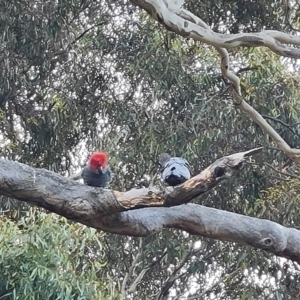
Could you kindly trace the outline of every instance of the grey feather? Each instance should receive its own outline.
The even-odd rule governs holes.
[[[159,158],[159,162],[161,166],[161,175],[163,180],[167,185],[174,186],[178,185],[182,183],[191,178],[190,167],[189,163],[183,158],[181,157],[172,157],[166,153],[162,153]]]
[[[87,166],[86,165],[82,171],[81,176],[83,179],[85,185],[91,186],[104,188],[107,187],[108,183],[111,181],[112,175],[111,171],[109,167],[105,167],[102,171],[100,168],[95,171],[92,170]]]

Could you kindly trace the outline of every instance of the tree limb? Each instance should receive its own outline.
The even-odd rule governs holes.
[[[153,261],[141,271],[132,284],[128,290],[128,293],[132,293],[137,290],[136,289],[138,285],[142,280],[144,276],[148,271],[149,270],[155,266],[159,263],[160,263],[162,259],[166,256],[167,252],[167,249],[165,249],[163,253],[154,261]]]
[[[191,296],[186,299],[189,300],[202,299],[207,293],[212,291],[212,290],[223,282],[234,277],[237,273],[241,271],[241,268],[239,268],[228,274],[221,276],[221,278],[214,283],[213,283],[211,287],[207,288],[202,292],[196,295]]]
[[[0,160],[0,194],[4,195],[42,207],[71,219],[93,227],[93,223],[101,217],[124,211],[130,209],[135,209],[145,207],[173,206],[187,203],[196,197],[210,190],[223,180],[233,176],[240,168],[245,158],[258,153],[262,151],[262,147],[220,158],[198,175],[185,182],[181,185],[174,188],[159,189],[155,187],[151,188],[133,189],[129,191],[125,192],[112,191],[107,189],[101,189],[82,185],[45,169],[36,169],[20,163],[4,160]]]
[[[137,213],[134,211],[129,211],[109,216],[104,217],[99,224],[98,228],[112,232],[140,236],[147,236],[157,232],[165,228],[174,228],[184,230],[191,234],[213,238],[224,241],[229,241],[247,245],[272,253],[278,256],[285,257],[300,263],[300,231],[295,229],[282,226],[274,222],[268,220],[251,217],[194,204],[187,204],[168,208],[162,207],[158,208],[156,207],[141,209]]]
[[[68,179],[56,173],[43,169],[36,169],[20,163],[0,159],[0,194],[7,196],[42,207],[70,219],[94,228],[113,233],[134,236],[146,236],[160,231],[165,228],[174,228],[187,231],[191,234],[200,235],[226,241],[230,241],[253,246],[300,263],[300,231],[282,226],[268,220],[254,218],[193,204],[181,205],[210,190],[221,181],[231,177],[240,169],[245,158],[260,152],[263,148],[258,148],[220,158],[199,174],[174,189],[145,188],[132,190],[122,193],[105,189],[89,187]]]
[[[296,163],[300,165],[300,149],[292,149],[284,140],[267,122],[258,112],[242,99],[241,92],[239,77],[230,70],[229,61],[229,57],[227,49],[244,46],[251,47],[265,46],[277,54],[288,57],[300,58],[300,49],[289,47],[283,44],[300,45],[300,37],[272,30],[267,30],[263,32],[253,33],[245,33],[229,35],[225,34],[217,34],[202,20],[189,11],[176,6],[177,12],[168,8],[171,2],[160,0],[131,0],[131,2],[145,10],[155,19],[165,26],[169,30],[174,32],[184,37],[198,40],[210,45],[215,46],[221,58],[221,67],[222,75],[232,83],[233,87],[233,97],[235,102],[244,113],[260,126],[263,131],[270,136],[279,148],[291,159]]]
[[[267,47],[274,52],[282,56],[294,58],[300,58],[300,49],[287,46],[284,44],[300,45],[300,37],[273,30],[267,30],[263,32],[232,34],[233,35],[225,34],[220,34],[216,33],[211,30],[207,30],[198,24],[191,21],[186,18],[184,19],[180,14],[183,10],[175,12],[169,10],[167,4],[162,0],[131,0],[131,2],[145,10],[156,20],[163,24],[167,29],[187,38],[191,38],[216,47],[231,49],[238,47],[256,47],[263,46]]]

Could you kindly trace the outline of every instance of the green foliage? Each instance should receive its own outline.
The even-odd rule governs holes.
[[[0,218],[0,295],[1,299],[108,299],[118,299],[118,293],[113,282],[106,277],[99,278],[97,274],[107,264],[103,260],[103,249],[102,242],[103,234],[97,233],[96,230],[79,224],[71,224],[64,218],[42,212],[32,208],[26,216],[16,222],[5,217]]]
[[[275,220],[281,224],[288,227],[292,226],[297,229],[300,228],[300,220],[294,216],[300,214],[299,202],[300,204],[300,185],[298,179],[291,179],[293,180],[284,181],[276,184],[262,192],[260,196],[262,196],[256,201],[255,210],[257,216],[272,220]]]
[[[234,1],[234,0],[218,0],[213,2],[209,1],[195,2],[187,2],[189,9],[194,13],[199,16],[215,30],[223,32],[225,27],[230,33],[251,32],[260,31],[268,29],[287,31],[295,31],[299,30],[299,8],[300,6],[298,2],[288,2],[277,0],[273,1],[249,0]],[[219,28],[220,24],[224,25],[221,30]]]
[[[204,205],[252,216],[265,217],[288,226],[298,227],[298,187],[291,182],[281,183],[286,177],[269,168],[266,163],[278,170],[299,171],[275,146],[257,125],[240,113],[239,109],[233,105],[227,82],[221,77],[218,54],[211,47],[179,37],[161,26],[127,1],[43,1],[37,0],[15,1],[0,0],[1,49],[0,55],[0,153],[2,157],[53,170],[64,175],[77,169],[84,163],[89,152],[104,148],[111,156],[110,164],[116,176],[111,187],[120,190],[159,184],[157,158],[158,154],[165,151],[188,158],[195,174],[221,156],[263,145],[265,150],[263,154],[255,157],[237,177],[218,186],[214,190],[194,201]],[[168,230],[141,240],[137,238],[112,235],[99,236],[92,230],[77,224],[70,224],[63,219],[34,210],[28,212],[28,206],[3,196],[0,205],[7,217],[1,219],[0,261],[0,293],[21,299],[59,299],[67,299],[69,293],[75,299],[116,299],[128,273],[126,289],[133,284],[140,274],[147,270],[130,296],[135,299],[152,299],[161,291],[194,242],[202,248],[185,262],[172,284],[170,298],[187,294],[191,291],[204,292],[203,299],[297,299],[295,267],[291,262],[283,262],[264,252],[233,244],[192,236],[180,231]],[[240,76],[245,99],[259,111],[292,147],[299,147],[299,67],[291,60],[283,60],[263,47],[231,50],[231,66]],[[232,33],[276,29],[292,34],[299,25],[299,4],[279,1],[228,1],[190,1],[185,4],[218,32]],[[132,266],[139,252],[140,256],[136,265]]]

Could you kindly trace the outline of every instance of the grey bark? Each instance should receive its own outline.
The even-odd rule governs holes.
[[[0,194],[7,196],[42,207],[52,212],[94,228],[113,233],[135,236],[146,236],[160,231],[165,228],[174,228],[186,231],[193,234],[209,237],[225,241],[230,241],[248,245],[300,262],[300,231],[292,228],[288,228],[271,221],[246,216],[189,203],[194,198],[210,190],[223,180],[231,177],[240,170],[245,157],[259,153],[261,148],[223,157],[215,162],[199,174],[177,187],[163,189],[153,188],[135,189],[125,192],[121,192],[86,186],[44,169],[38,169],[16,162],[4,160],[0,160]]]

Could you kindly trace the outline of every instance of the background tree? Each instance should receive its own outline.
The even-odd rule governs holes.
[[[266,218],[286,226],[298,228],[298,179],[293,179],[299,170],[258,126],[239,111],[233,103],[228,81],[221,76],[218,53],[210,46],[183,38],[166,30],[143,11],[128,2],[102,1],[1,1],[0,2],[1,51],[0,98],[1,157],[48,169],[66,176],[76,170],[85,162],[88,152],[105,148],[111,155],[111,164],[116,175],[111,188],[122,191],[157,183],[157,156],[164,151],[183,156],[192,164],[194,174],[198,173],[219,157],[263,145],[264,153],[253,160],[234,180],[224,181],[218,187],[193,201],[203,205],[251,216]],[[69,275],[69,299],[99,299],[100,295],[113,298],[119,295],[133,299],[161,299],[166,296],[172,299],[236,299],[296,299],[299,295],[298,265],[253,248],[191,235],[181,231],[168,229],[147,238],[139,238],[99,233],[89,234],[89,229],[51,215],[46,216],[39,211],[33,215],[27,204],[3,196],[1,200],[1,233],[6,237],[0,239],[7,247],[1,246],[2,265],[0,295],[13,299],[24,299],[21,293],[27,288],[27,299],[67,299],[59,277]],[[292,148],[299,148],[299,67],[294,60],[279,57],[266,48],[236,48],[230,52],[231,67],[241,78],[243,98],[269,121],[272,126]],[[201,18],[216,32],[223,33],[252,32],[270,29],[296,34],[299,27],[299,4],[279,1],[237,1],[204,1],[200,3],[187,3],[186,8]],[[54,275],[35,271],[34,261],[46,253],[41,260]],[[28,240],[38,237],[43,241],[48,232],[55,232],[58,236],[35,245]],[[55,267],[51,266],[53,252],[42,250],[52,248],[55,243],[61,255],[54,260]],[[82,235],[74,232],[74,226],[88,235],[88,243],[82,243]],[[54,295],[50,289],[38,290],[46,282],[57,287]],[[68,252],[73,250],[82,264],[72,267],[73,256]],[[85,287],[77,290],[77,282]],[[92,263],[86,258],[95,255]],[[22,248],[16,245],[22,239]]]

